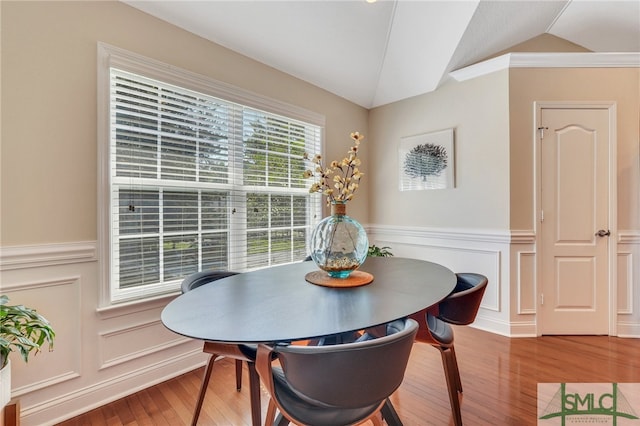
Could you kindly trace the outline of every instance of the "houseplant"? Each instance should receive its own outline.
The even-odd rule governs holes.
[[[379,247],[374,244],[374,245],[369,246],[368,251],[368,257],[389,257],[394,256],[392,252],[391,253],[391,248],[387,246],[381,247]]]
[[[8,305],[9,299],[6,295],[0,295],[0,375],[2,379],[2,387],[0,391],[0,407],[4,406],[10,399],[10,372],[9,353],[17,350],[24,361],[27,363],[31,352],[37,353],[46,342],[50,350],[53,350],[55,333],[47,319],[31,308],[20,305]]]

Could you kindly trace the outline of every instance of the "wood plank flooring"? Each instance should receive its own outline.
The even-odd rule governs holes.
[[[537,384],[547,382],[555,383],[598,382],[640,383],[640,339],[628,339],[603,336],[549,336],[511,339],[468,327],[455,327],[455,344],[464,392],[461,404],[462,415],[465,426],[501,425],[525,426],[537,424]],[[60,426],[101,425],[127,425],[172,426],[189,425],[200,384],[203,367],[64,422]],[[406,426],[447,426],[453,424],[439,350],[422,343],[415,343],[404,382],[392,397],[393,404]],[[242,392],[235,392],[234,362],[230,360],[218,360],[215,366],[198,425],[250,426],[248,379],[246,366]],[[262,396],[263,420],[269,398],[263,389]]]

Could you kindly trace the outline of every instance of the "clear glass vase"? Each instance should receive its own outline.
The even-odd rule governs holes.
[[[328,273],[332,278],[346,278],[364,262],[367,256],[368,246],[368,240],[366,232],[360,223],[346,215],[346,204],[342,202],[334,202],[331,206],[331,215],[323,219],[315,228],[311,237],[311,257],[318,267]]]

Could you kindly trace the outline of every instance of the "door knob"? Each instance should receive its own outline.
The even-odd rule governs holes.
[[[597,231],[595,235],[601,237],[610,236],[610,234],[611,234],[609,230],[605,230],[601,229],[602,230]]]

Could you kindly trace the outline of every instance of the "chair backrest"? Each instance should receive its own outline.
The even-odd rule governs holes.
[[[181,284],[181,289],[182,293],[185,293],[196,288],[208,283],[224,278],[238,274],[237,272],[225,271],[203,271],[196,273],[192,274],[186,277]]]
[[[458,273],[456,286],[453,292],[438,304],[438,318],[448,323],[456,325],[466,325],[470,324],[474,321],[480,306],[488,281],[487,277],[476,273]]]
[[[333,406],[348,408],[360,408],[381,402],[391,395],[402,383],[411,350],[418,327],[417,323],[411,319],[405,319],[401,329],[389,328],[392,334],[370,340],[344,344],[325,346],[276,345],[273,350],[280,362],[287,382],[296,392],[307,398]]]

